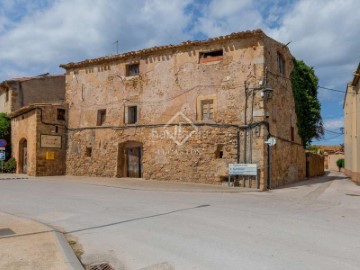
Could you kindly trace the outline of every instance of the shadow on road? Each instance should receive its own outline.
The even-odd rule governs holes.
[[[80,232],[102,228],[108,227],[125,223],[127,223],[142,220],[171,214],[184,211],[202,208],[211,206],[209,205],[202,205],[198,206],[189,208],[180,209],[167,212],[158,214],[148,216],[135,218],[127,220],[117,222],[101,225],[85,228],[65,232],[65,234]]]
[[[285,188],[296,189],[297,187],[304,186],[309,186],[309,187],[315,184],[318,184],[332,181],[339,180],[349,179],[349,177],[345,176],[341,173],[334,172],[330,171],[325,171],[324,175],[322,176],[310,178],[306,180],[298,182],[292,183],[290,183],[284,186],[277,188],[280,189],[287,189]]]

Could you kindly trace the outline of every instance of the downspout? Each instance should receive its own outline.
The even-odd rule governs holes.
[[[244,83],[245,99],[245,104],[244,121],[244,125],[247,125],[247,104],[248,100],[247,93],[247,84],[245,80]],[[243,162],[246,163],[247,161],[246,157],[247,151],[247,129],[245,129],[244,132],[244,157]]]
[[[271,188],[271,148],[269,144],[267,144],[267,157],[268,161],[267,172],[268,176],[267,181],[267,189],[270,190]],[[268,140],[271,136],[270,129],[269,119],[267,119],[267,127],[268,133],[267,138]],[[265,66],[264,73],[265,76],[264,81],[265,81],[264,84],[266,88],[267,86],[267,66]],[[264,107],[265,109],[265,106]]]
[[[240,161],[240,130],[238,130],[237,133],[237,162],[239,165]]]

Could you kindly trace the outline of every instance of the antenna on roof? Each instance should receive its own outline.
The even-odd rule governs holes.
[[[113,44],[117,43],[116,44],[116,45],[117,51],[116,49],[118,55],[119,42],[117,39]]]
[[[288,43],[283,46],[283,48],[287,47],[292,41],[289,41]]]

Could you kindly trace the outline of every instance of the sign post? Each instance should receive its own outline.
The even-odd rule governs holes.
[[[0,151],[0,159],[2,166],[2,174],[4,171],[4,162],[6,158],[6,155],[5,151]]]
[[[229,164],[228,184],[229,187],[230,185],[230,180],[231,176],[238,175],[239,175],[246,176],[244,175],[251,176],[256,176],[256,188],[260,187],[259,186],[258,171],[257,164]],[[249,188],[251,184],[251,179],[249,179]],[[243,180],[243,186],[245,186],[245,180]]]

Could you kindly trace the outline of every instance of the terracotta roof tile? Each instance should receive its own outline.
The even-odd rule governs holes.
[[[94,65],[108,62],[125,58],[131,56],[141,56],[150,54],[154,52],[164,51],[170,49],[177,49],[189,46],[204,45],[210,44],[220,40],[225,40],[255,36],[265,36],[265,33],[260,29],[255,29],[257,30],[238,32],[234,33],[224,36],[217,37],[206,40],[200,41],[185,41],[176,45],[157,46],[145,49],[138,50],[116,55],[84,60],[80,62],[72,62],[65,64],[59,66],[65,69],[69,69],[82,67]]]

